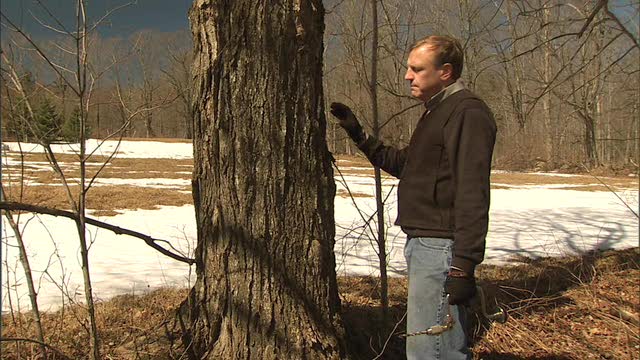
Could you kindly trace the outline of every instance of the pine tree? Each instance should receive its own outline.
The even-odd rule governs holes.
[[[77,106],[72,112],[70,116],[64,119],[64,123],[61,131],[62,137],[65,141],[72,142],[80,142],[81,120],[81,115],[80,110]],[[91,130],[89,126],[85,122],[85,138],[89,137]]]
[[[45,97],[34,113],[35,126],[32,127],[35,132],[35,141],[44,144],[49,144],[60,138],[61,130],[62,120],[55,107],[48,98]]]
[[[9,137],[18,141],[29,141],[32,137],[28,127],[29,113],[25,104],[25,100],[23,98],[19,98],[15,106],[12,107],[7,115],[4,129]]]

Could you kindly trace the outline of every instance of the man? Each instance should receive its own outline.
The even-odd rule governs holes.
[[[412,96],[424,102],[426,110],[418,122],[408,146],[402,149],[386,146],[379,140],[366,134],[349,108],[341,103],[331,103],[331,112],[372,163],[400,179],[398,187],[398,216],[396,222],[408,236],[405,253],[408,267],[409,287],[407,310],[407,359],[471,359],[464,330],[464,306],[476,293],[474,268],[483,260],[488,223],[490,166],[496,133],[496,125],[490,110],[482,100],[465,88],[460,78],[463,67],[463,50],[458,41],[448,36],[429,36],[418,41],[412,48],[408,58],[405,79],[410,82]],[[430,328],[431,334],[410,335]],[[450,312],[453,322],[446,318]]]

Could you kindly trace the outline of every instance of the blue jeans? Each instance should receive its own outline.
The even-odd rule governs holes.
[[[453,243],[451,239],[433,238],[413,238],[408,240],[405,246],[405,253],[408,269],[408,279],[409,283],[407,307],[407,334],[422,331],[434,325],[445,324],[445,317],[448,312],[448,305],[444,288],[446,276],[451,264]],[[439,335],[419,335],[406,337],[406,351],[408,360],[455,359],[471,359],[472,355],[467,346],[465,331],[465,309],[461,306],[451,306],[451,315],[455,322],[453,328]]]

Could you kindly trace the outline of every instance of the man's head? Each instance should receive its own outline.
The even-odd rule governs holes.
[[[446,36],[429,36],[417,41],[413,46],[410,52],[407,62],[407,71],[404,78],[410,82],[412,96],[426,102],[445,87],[455,82],[460,76],[462,72],[464,57],[462,48],[460,44],[456,39]]]

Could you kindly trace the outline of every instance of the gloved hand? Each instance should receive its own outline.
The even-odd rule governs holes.
[[[331,111],[330,109],[331,114],[339,120],[339,125],[346,130],[348,134],[356,143],[360,143],[364,138],[364,132],[362,127],[353,113],[349,107],[341,103],[335,102],[330,104]]]
[[[445,282],[445,291],[449,296],[449,304],[454,305],[464,305],[468,304],[470,300],[477,292],[476,285],[474,277],[462,271],[451,269]]]

